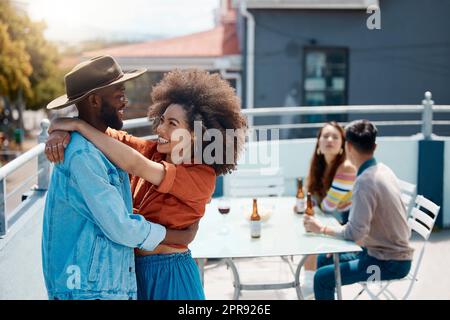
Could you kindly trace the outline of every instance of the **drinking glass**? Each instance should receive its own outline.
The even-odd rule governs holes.
[[[228,234],[230,230],[229,229],[228,221],[227,217],[230,211],[230,203],[229,199],[225,198],[220,198],[218,201],[218,210],[219,212],[222,216],[222,225],[219,232],[220,234],[224,235]]]

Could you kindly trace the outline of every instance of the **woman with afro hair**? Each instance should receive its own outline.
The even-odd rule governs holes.
[[[170,229],[184,229],[198,222],[204,214],[206,204],[211,200],[215,187],[216,177],[236,170],[237,159],[243,147],[247,126],[245,118],[241,113],[240,102],[233,88],[217,74],[213,74],[197,69],[177,70],[167,73],[153,89],[151,95],[153,103],[149,110],[149,116],[153,122],[153,128],[158,137],[157,141],[142,140],[125,132],[108,128],[105,134],[79,119],[57,119],[53,121],[50,130],[77,131],[87,138],[115,164],[130,174],[134,213],[143,215],[149,221],[161,224]],[[139,300],[200,300],[205,298],[197,266],[187,246],[161,244],[153,251],[135,250],[136,274]]]

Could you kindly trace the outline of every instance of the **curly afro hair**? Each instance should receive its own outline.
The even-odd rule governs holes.
[[[229,173],[236,169],[237,159],[243,148],[247,129],[247,122],[241,111],[240,99],[236,96],[235,91],[226,80],[222,79],[219,74],[211,74],[206,71],[198,69],[176,70],[166,73],[161,81],[153,87],[151,95],[153,103],[149,109],[149,117],[154,120],[153,125],[154,130],[158,126],[160,117],[170,105],[175,104],[182,106],[186,113],[187,122],[190,130],[194,132],[194,121],[201,121],[203,133],[210,129],[215,129],[221,132],[223,139],[223,159],[211,164],[218,176]],[[233,148],[227,146],[230,142],[227,135],[227,129],[233,129]],[[202,154],[206,147],[216,140],[202,142]],[[228,154],[229,152],[233,152],[232,156]]]

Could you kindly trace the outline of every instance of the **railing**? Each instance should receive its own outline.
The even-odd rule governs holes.
[[[16,211],[12,211],[8,218],[7,215],[7,200],[14,195],[23,190],[24,186],[28,185],[31,181],[37,177],[37,185],[32,189],[35,191],[46,191],[48,187],[50,171],[50,163],[46,158],[44,152],[45,142],[47,139],[48,135],[47,131],[49,126],[49,121],[46,119],[41,122],[41,132],[38,138],[38,145],[18,157],[1,168],[0,169],[0,237],[3,237],[6,233],[8,229],[8,220],[13,220],[14,216],[19,213]],[[7,193],[6,182],[8,177],[34,158],[38,159],[37,172],[31,174],[18,186],[11,191]]]
[[[346,115],[353,114],[422,114],[422,120],[406,120],[384,121],[371,121],[378,126],[422,126],[422,133],[425,139],[431,139],[433,130],[432,129],[433,125],[450,125],[450,121],[442,120],[433,120],[433,113],[450,113],[450,105],[435,106],[433,101],[431,92],[425,92],[425,98],[420,105],[397,105],[393,106],[389,105],[333,106],[307,107],[289,107],[255,108],[242,111],[248,116],[246,117],[271,116],[298,115],[315,115],[342,114]],[[314,128],[320,128],[324,123],[318,122],[316,123],[298,123],[265,125],[255,125],[252,129],[291,129]],[[346,124],[344,121],[340,124]]]
[[[420,105],[363,105],[341,106],[293,107],[278,107],[260,108],[244,109],[242,112],[250,119],[257,117],[296,115],[317,115],[340,114],[346,115],[355,114],[415,114],[422,115],[422,120],[403,120],[371,121],[378,126],[421,126],[421,131],[425,139],[431,139],[434,125],[450,125],[450,120],[433,120],[433,113],[450,113],[450,105],[435,105],[430,92],[425,92],[425,98]],[[288,129],[298,129],[319,128],[323,126],[324,122],[316,122],[314,123],[296,123],[282,124],[260,125],[253,125],[253,130]],[[124,129],[132,129],[146,126],[150,124],[149,119],[144,117],[125,121]],[[145,137],[151,139],[157,137],[152,135]],[[346,121],[339,124],[345,125]],[[253,124],[253,121],[248,122]]]
[[[382,113],[397,114],[422,114],[422,120],[373,121],[376,125],[381,126],[418,125],[422,127],[422,133],[425,139],[432,139],[433,125],[450,125],[450,121],[443,120],[439,121],[433,120],[433,113],[450,112],[450,106],[435,106],[430,92],[427,92],[421,105],[401,105],[391,106],[379,105],[357,106],[334,106],[312,107],[281,107],[244,109],[243,112],[251,121],[255,117],[272,116],[295,115],[358,114],[378,114]],[[46,158],[44,152],[44,143],[48,137],[47,132],[49,124],[48,120],[44,120],[41,124],[42,130],[38,139],[39,144],[32,149],[23,154],[0,169],[0,238],[6,234],[9,228],[8,221],[18,221],[10,218],[20,213],[13,211],[7,218],[6,200],[14,194],[22,190],[25,185],[29,183],[34,178],[38,177],[38,184],[32,189],[35,191],[46,191],[48,187],[50,172],[50,164]],[[37,157],[38,159],[38,167],[37,172],[28,176],[28,178],[12,191],[8,193],[6,191],[6,178],[19,169],[26,163]],[[252,128],[256,130],[269,129],[281,129],[314,128],[321,127],[324,123],[291,123],[289,124],[257,125]],[[124,129],[131,129],[149,126],[151,122],[146,117],[124,121]],[[146,136],[148,140],[157,136]]]

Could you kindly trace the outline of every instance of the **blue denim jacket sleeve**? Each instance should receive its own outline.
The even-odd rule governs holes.
[[[166,230],[164,226],[146,221],[142,215],[130,213],[127,208],[124,200],[117,187],[109,183],[107,167],[97,153],[87,150],[83,150],[82,153],[76,154],[70,159],[69,166],[72,177],[79,187],[82,196],[92,216],[90,217],[110,240],[119,244],[134,248],[135,247],[142,249],[152,251],[165,238]]]

